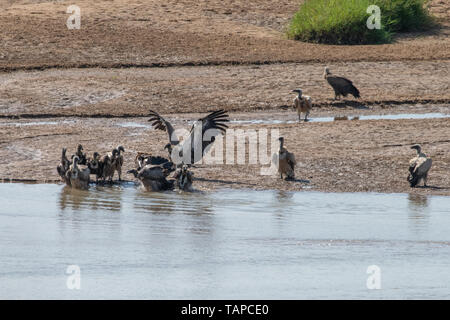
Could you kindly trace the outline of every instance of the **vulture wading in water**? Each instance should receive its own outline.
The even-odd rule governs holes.
[[[103,175],[103,164],[100,158],[100,156],[98,152],[94,152],[93,157],[92,159],[88,159],[87,164],[87,165],[90,170],[90,174],[94,174],[96,177],[96,181],[98,184],[98,179],[102,177]]]
[[[187,166],[183,164],[182,169],[179,170],[175,176],[177,183],[178,188],[183,191],[193,191],[192,185],[193,181],[193,173],[189,171]]]
[[[131,170],[126,173],[132,174],[140,181],[141,185],[145,190],[150,191],[159,191],[172,190],[174,186],[174,180],[169,181],[167,178],[169,172],[159,165],[148,164],[141,168]]]
[[[160,156],[153,156],[148,154],[142,153],[138,153],[135,159],[135,164],[137,165],[138,171],[142,168],[147,165],[158,165],[162,167],[163,169],[167,171],[168,176],[171,172],[175,171],[175,165],[170,160]]]
[[[102,172],[103,182],[105,182],[107,178],[110,183],[112,183],[113,178],[115,170],[116,170],[116,163],[119,152],[117,149],[113,149],[113,151],[102,157],[101,161],[102,165]]]
[[[224,110],[215,111],[195,122],[192,126],[187,138],[181,143],[174,134],[175,130],[172,125],[157,113],[154,111],[150,110],[150,121],[155,129],[167,131],[170,143],[165,146],[171,154],[170,159],[178,166],[185,163],[190,165],[202,160],[203,156],[209,149],[208,147],[215,141],[215,137],[222,133],[223,134],[228,127],[225,122],[229,122],[228,115]],[[183,150],[190,151],[190,155],[184,155]],[[178,153],[178,157],[174,159],[174,156]],[[204,137],[208,141],[204,141]]]
[[[74,188],[81,189],[88,189],[89,184],[90,180],[90,171],[88,167],[82,168],[78,166],[79,159],[76,155],[73,159],[73,162],[66,174],[67,176],[68,181],[70,181],[70,185]]]
[[[117,171],[118,175],[118,180],[121,181],[122,169],[122,167],[124,163],[124,158],[121,152],[125,152],[124,147],[122,146],[120,146],[116,149],[118,152],[114,162],[113,163],[114,168],[114,172]]]
[[[417,153],[416,157],[410,160],[409,166],[409,170],[408,181],[411,187],[416,187],[420,182],[423,178],[424,185],[426,188],[427,184],[427,179],[428,173],[431,168],[432,164],[432,160],[423,153],[421,151],[421,145],[413,145],[410,149],[415,149]]]
[[[338,97],[342,96],[346,97],[348,94],[352,94],[355,98],[360,98],[360,94],[358,89],[353,85],[352,81],[349,80],[343,77],[341,77],[335,76],[331,74],[328,67],[325,67],[324,76],[324,77],[330,85],[334,90],[335,94],[335,98],[333,99],[337,100]]]
[[[68,179],[66,174],[70,167],[70,162],[67,158],[66,153],[67,149],[63,147],[62,151],[60,163],[57,167],[57,171],[62,180],[63,181],[67,184],[70,185],[70,180]]]
[[[312,100],[310,96],[302,95],[302,90],[301,89],[297,89],[292,91],[298,93],[298,96],[293,100],[294,104],[294,108],[297,110],[298,116],[298,120],[300,123],[301,119],[301,113],[305,113],[305,117],[304,122],[308,121],[308,119],[307,118],[312,108]]]
[[[287,179],[295,179],[295,166],[296,164],[295,155],[287,150],[284,146],[284,138],[280,136],[279,140],[280,144],[278,152],[273,155],[273,160],[276,164],[278,161],[278,172],[280,175],[281,179],[283,179],[283,175],[285,175]]]

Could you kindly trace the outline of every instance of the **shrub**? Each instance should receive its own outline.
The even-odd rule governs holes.
[[[390,42],[394,32],[401,32],[415,30],[423,30],[429,28],[432,24],[432,19],[426,7],[426,0],[308,0],[301,4],[290,24],[287,33],[289,38],[309,42],[333,44],[359,44],[386,43]],[[366,22],[370,15],[366,11],[369,6],[375,4],[381,8],[381,29],[368,30]]]

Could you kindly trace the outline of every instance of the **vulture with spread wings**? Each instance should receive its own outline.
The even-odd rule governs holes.
[[[228,127],[226,122],[229,122],[229,117],[226,111],[222,110],[215,111],[202,118],[197,120],[192,126],[190,131],[188,137],[184,139],[182,144],[175,133],[174,127],[166,120],[154,111],[150,110],[150,121],[155,129],[166,131],[168,133],[169,143],[165,146],[171,154],[171,159],[176,165],[185,164],[192,164],[202,160],[204,155],[215,140],[215,137],[224,133]],[[190,151],[190,155],[186,154]],[[178,156],[175,159],[174,155]]]

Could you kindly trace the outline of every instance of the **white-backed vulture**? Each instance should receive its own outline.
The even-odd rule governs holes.
[[[353,85],[352,81],[349,80],[343,77],[333,76],[330,72],[328,67],[325,67],[324,76],[324,77],[333,89],[335,93],[335,98],[333,99],[337,100],[338,97],[342,96],[346,97],[348,94],[352,94],[355,98],[360,98],[360,93],[358,89]]]
[[[427,182],[428,173],[431,168],[432,164],[432,159],[425,154],[421,152],[421,145],[413,145],[410,149],[415,149],[417,153],[416,157],[410,160],[409,165],[409,170],[408,181],[411,187],[415,187],[419,184],[422,179],[426,188]]]
[[[292,91],[298,93],[298,95],[293,101],[294,107],[297,111],[298,115],[298,120],[300,123],[301,119],[301,113],[305,113],[305,117],[304,122],[308,121],[308,119],[307,118],[312,108],[312,100],[310,96],[302,95],[302,90],[301,89],[297,89]]]
[[[227,111],[221,110],[215,111],[195,122],[192,126],[188,137],[180,145],[180,142],[174,133],[175,131],[172,125],[157,113],[154,111],[150,110],[150,121],[155,129],[167,131],[169,138],[169,143],[173,148],[171,159],[177,166],[183,164],[193,164],[201,160],[206,152],[208,151],[207,147],[211,145],[215,140],[216,136],[225,132],[228,127],[225,122],[229,122]],[[190,150],[190,159],[187,154],[186,157],[183,157],[183,150]],[[204,141],[204,137],[207,130],[210,137],[210,141]],[[200,135],[197,140],[195,136],[197,131]],[[179,157],[178,156],[175,160],[174,157],[177,153]],[[215,129],[215,131],[211,131],[211,129]],[[194,151],[198,150],[197,153]]]
[[[134,169],[129,171],[126,173],[132,174],[140,181],[141,185],[145,190],[150,191],[158,191],[173,190],[174,181],[170,179],[170,181],[166,179],[166,171],[161,166],[148,164],[138,170]]]
[[[278,162],[278,172],[280,175],[281,179],[283,179],[283,175],[285,175],[287,179],[295,179],[295,166],[296,164],[295,155],[287,150],[284,146],[284,138],[280,136],[279,140],[280,144],[278,152],[273,155],[273,161]]]
[[[102,157],[101,161],[103,170],[102,171],[103,182],[105,182],[108,177],[109,182],[112,183],[113,178],[115,170],[115,163],[117,156],[119,152],[116,148],[113,151]]]
[[[62,151],[60,163],[57,167],[57,171],[63,182],[64,182],[67,184],[71,183],[70,182],[67,178],[66,174],[69,169],[70,165],[70,161],[67,158],[66,153],[67,149],[63,147]]]
[[[92,174],[96,175],[96,182],[98,182],[98,179],[102,177],[103,177],[103,164],[101,161],[100,156],[98,152],[94,152],[93,157],[92,159],[88,159],[87,164],[87,165],[90,170],[90,174]]]
[[[189,171],[187,166],[183,165],[181,169],[178,171],[174,177],[176,179],[178,188],[183,191],[193,191],[192,187],[193,179],[193,173]]]
[[[118,153],[113,163],[114,167],[114,171],[117,171],[118,175],[118,180],[121,181],[122,169],[122,167],[124,163],[124,158],[121,152],[125,152],[124,148],[123,146],[119,146],[116,150],[118,151]]]
[[[83,168],[78,165],[79,158],[76,155],[73,159],[73,162],[66,174],[71,186],[74,188],[81,189],[88,189],[90,180],[90,172],[89,168],[85,167]]]

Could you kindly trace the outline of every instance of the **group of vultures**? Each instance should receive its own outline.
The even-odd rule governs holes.
[[[150,191],[160,191],[178,189],[184,191],[192,191],[193,173],[189,170],[193,163],[200,161],[213,143],[217,135],[225,133],[228,127],[229,117],[226,111],[222,110],[215,111],[200,119],[193,124],[188,137],[180,142],[176,136],[174,127],[156,112],[151,110],[149,120],[155,129],[166,131],[170,142],[163,147],[168,150],[168,157],[139,152],[135,158],[136,169],[127,172],[136,178],[144,189]],[[124,162],[123,152],[125,152],[124,146],[120,146],[103,156],[94,151],[92,158],[88,158],[84,152],[82,145],[78,145],[76,152],[69,159],[66,154],[66,148],[62,149],[61,161],[57,168],[58,173],[63,181],[69,186],[79,189],[87,189],[90,182],[91,175],[95,176],[96,182],[112,183],[114,175],[117,171],[119,182],[122,178],[122,169]],[[422,152],[420,145],[415,145],[410,148],[416,150],[417,154],[409,163],[409,174],[407,179],[411,187],[415,187],[422,181],[426,187],[428,173],[432,165],[432,160]],[[295,179],[295,168],[296,164],[295,155],[287,150],[284,145],[284,137],[279,137],[279,150],[272,156],[272,160],[278,167],[278,173],[281,179],[290,180]],[[334,90],[335,95],[334,99],[351,94],[356,98],[360,98],[359,90],[346,78],[332,75],[326,66],[324,73],[324,78]],[[308,121],[308,116],[312,107],[312,100],[310,96],[303,95],[301,88],[292,91],[298,94],[292,104],[297,111],[299,121],[301,121],[301,114],[305,113],[304,122]],[[194,136],[196,132],[204,136],[207,131],[212,129],[213,133],[209,141],[200,140],[198,143]],[[189,162],[180,161],[180,159],[186,159],[187,155]],[[176,154],[176,161],[172,158]],[[202,152],[196,152],[199,148]],[[183,154],[186,150],[189,154]]]

